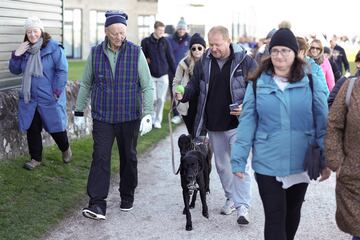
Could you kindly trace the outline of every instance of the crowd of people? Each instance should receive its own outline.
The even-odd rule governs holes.
[[[251,189],[251,166],[254,172],[265,215],[264,239],[269,240],[293,240],[300,222],[302,206],[310,180],[308,169],[304,168],[309,145],[317,145],[325,162],[319,169],[320,181],[326,180],[334,170],[337,176],[336,196],[337,204],[336,220],[340,229],[352,235],[354,240],[360,240],[360,161],[358,151],[360,111],[360,83],[354,79],[360,76],[360,50],[354,61],[358,70],[354,77],[350,77],[350,68],[344,49],[331,39],[329,48],[324,47],[321,41],[294,35],[289,24],[285,22],[270,31],[258,52],[249,55],[243,43],[232,43],[228,29],[222,26],[213,26],[207,34],[208,45],[199,33],[189,34],[185,20],[181,17],[172,36],[164,36],[165,24],[159,21],[154,23],[154,33],[141,41],[141,47],[126,39],[128,15],[121,11],[106,11],[105,40],[91,49],[80,85],[74,116],[75,125],[83,120],[84,110],[91,98],[93,150],[87,185],[89,204],[81,211],[85,217],[97,220],[106,220],[107,199],[110,183],[110,173],[112,144],[116,138],[120,157],[120,210],[131,211],[134,205],[137,182],[137,156],[136,147],[139,134],[143,135],[155,128],[161,128],[164,105],[168,91],[173,99],[174,116],[172,122],[178,125],[183,119],[189,134],[194,137],[208,135],[214,153],[215,165],[224,193],[225,202],[220,211],[224,216],[237,212],[236,222],[243,226],[250,223]],[[67,136],[66,94],[65,89],[68,67],[62,45],[51,39],[38,16],[26,19],[24,40],[11,56],[9,68],[13,74],[23,74],[21,89],[19,93],[19,125],[21,130],[26,131],[31,160],[24,165],[25,169],[32,170],[41,164],[42,149],[41,132],[43,128],[51,134],[62,153],[63,162],[71,162],[72,153]]]

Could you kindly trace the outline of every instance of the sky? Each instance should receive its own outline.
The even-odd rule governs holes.
[[[179,0],[158,0],[159,13],[157,19],[163,21],[167,24],[176,24],[182,15],[192,24],[222,25],[229,25],[233,19],[237,19],[238,21],[247,25],[249,34],[259,38],[264,37],[272,28],[276,28],[282,20],[287,20],[291,22],[294,34],[304,36],[310,34],[318,34],[325,33],[330,37],[332,34],[353,36],[360,35],[360,29],[356,21],[358,17],[358,12],[360,8],[360,0],[303,0],[299,1],[283,0]],[[190,3],[204,5],[204,7],[191,7]]]

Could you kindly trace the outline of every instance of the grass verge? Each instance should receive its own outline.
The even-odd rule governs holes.
[[[68,60],[69,66],[68,76],[68,80],[74,81],[75,80],[81,80],[82,78],[83,72],[85,67],[86,61],[82,60]]]
[[[14,240],[31,239],[39,239],[56,224],[62,219],[74,211],[81,211],[78,208],[79,202],[83,202],[87,200],[86,191],[87,178],[92,157],[92,137],[85,137],[87,138],[72,141],[71,146],[73,150],[73,158],[72,162],[68,164],[64,164],[61,159],[61,154],[57,147],[53,146],[45,148],[43,154],[44,158],[43,163],[40,167],[32,171],[29,171],[22,168],[24,162],[28,160],[28,156],[22,156],[13,160],[0,161],[0,239]],[[144,151],[169,134],[167,119],[164,115],[163,127],[160,129],[154,129],[149,133],[139,138],[138,145],[138,154],[144,153]],[[119,167],[119,157],[116,144],[114,144],[112,155],[112,176],[117,175]],[[169,103],[167,103],[164,110],[165,114],[169,111]]]

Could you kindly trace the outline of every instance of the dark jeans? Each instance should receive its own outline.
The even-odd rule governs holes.
[[[308,185],[307,183],[299,183],[287,189],[282,189],[282,183],[277,181],[276,177],[263,175],[261,174],[255,173],[255,175],[263,205],[265,214],[265,230],[264,232],[265,240],[290,240],[294,239],[300,220],[302,203],[303,205],[304,198]]]
[[[27,139],[29,151],[31,158],[37,161],[42,161],[42,152],[43,148],[42,141],[42,137],[41,133],[43,128],[42,120],[40,115],[38,111],[35,111],[34,117],[31,124],[29,129],[27,131]],[[58,147],[62,152],[66,151],[69,147],[68,136],[67,138],[67,133],[68,132],[64,131],[62,132],[52,133],[48,133],[51,135]]]
[[[193,138],[195,135],[194,124],[197,110],[197,106],[198,100],[196,97],[196,99],[189,101],[189,105],[188,112],[186,116],[182,115],[183,120],[186,126],[188,132]]]
[[[354,235],[352,240],[360,240],[360,237],[355,236]]]
[[[108,195],[110,182],[111,164],[111,155],[113,143],[116,137],[120,160],[120,180],[119,189],[121,201],[134,202],[134,193],[138,182],[137,171],[137,153],[136,149],[139,129],[140,124],[140,120],[136,120],[132,121],[115,124],[106,123],[93,119],[93,139],[94,143],[93,148],[92,162],[89,174],[87,186],[87,192],[90,198],[89,205],[97,205],[103,209],[104,213],[106,213],[106,199]]]

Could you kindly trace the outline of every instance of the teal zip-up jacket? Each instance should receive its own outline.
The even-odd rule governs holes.
[[[301,81],[289,84],[282,92],[278,87],[271,75],[263,73],[257,80],[256,95],[256,102],[254,97],[253,82],[249,82],[246,92],[242,111],[237,129],[236,140],[231,149],[231,157],[232,173],[245,172],[245,168],[250,150],[252,148],[252,166],[255,172],[270,176],[286,176],[304,171],[304,157],[309,143],[317,142],[323,150],[324,145],[323,141],[325,136],[328,110],[327,105],[327,93],[322,86],[321,82],[313,75],[313,94],[310,87],[308,77],[306,74]],[[316,120],[316,127],[315,129],[313,118],[313,113]],[[312,109],[312,101],[314,105],[314,112]]]

